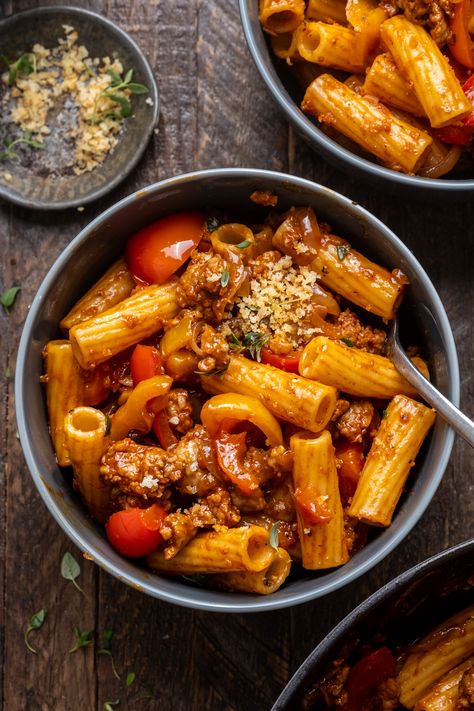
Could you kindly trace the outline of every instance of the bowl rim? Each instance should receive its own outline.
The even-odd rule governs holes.
[[[195,180],[245,178],[249,180],[275,181],[321,194],[328,194],[341,206],[372,223],[413,267],[422,280],[436,308],[448,366],[450,398],[455,404],[459,404],[460,390],[459,369],[454,339],[444,307],[431,281],[417,259],[403,242],[376,217],[353,201],[326,187],[305,179],[279,172],[249,168],[225,168],[195,171],[162,180],[134,192],[108,208],[82,229],[57,258],[43,280],[31,304],[22,332],[18,352],[15,377],[15,394],[16,416],[20,440],[28,470],[46,506],[68,537],[83,551],[87,551],[100,566],[124,582],[156,598],[195,609],[219,612],[257,612],[274,610],[301,604],[339,589],[367,572],[389,554],[405,537],[417,523],[430,503],[440,483],[449,460],[454,441],[454,431],[446,426],[442,434],[444,446],[436,465],[436,476],[432,477],[427,488],[420,494],[417,509],[405,518],[371,557],[351,570],[337,569],[342,571],[335,581],[321,581],[316,590],[309,586],[307,591],[290,594],[280,599],[272,599],[271,595],[259,597],[255,595],[249,596],[249,603],[232,602],[231,594],[225,592],[222,603],[194,600],[192,587],[181,585],[171,594],[152,584],[128,574],[104,556],[97,546],[92,548],[61,512],[54,496],[44,481],[37,465],[27,429],[28,405],[24,389],[23,374],[28,364],[28,350],[37,316],[46,295],[79,246],[97,232],[102,223],[106,223],[111,215],[134,203],[146,194],[154,195],[168,188],[176,188]]]
[[[239,0],[241,20],[246,41],[255,65],[266,86],[286,117],[315,151],[319,148],[331,155],[331,159],[336,160],[339,169],[344,163],[362,172],[367,173],[373,178],[391,181],[402,187],[418,188],[424,191],[445,192],[456,194],[474,191],[474,179],[459,180],[433,179],[409,175],[395,171],[358,156],[327,136],[300,110],[295,101],[291,98],[279,77],[276,69],[269,69],[266,57],[260,52],[249,13],[249,4],[258,0]]]
[[[296,687],[303,682],[307,674],[307,667],[311,667],[315,660],[323,656],[349,632],[353,624],[359,617],[363,617],[367,612],[382,603],[402,588],[424,574],[436,568],[441,564],[456,558],[465,551],[470,549],[474,550],[474,538],[454,545],[423,560],[401,573],[384,584],[341,619],[316,646],[308,655],[291,677],[272,706],[271,711],[284,711],[293,694]]]
[[[83,197],[49,203],[43,200],[25,198],[0,183],[0,198],[24,208],[46,211],[53,211],[84,206],[104,196],[120,184],[133,170],[137,166],[145,151],[152,134],[158,123],[160,112],[160,95],[156,79],[148,59],[135,40],[117,24],[106,17],[90,10],[71,6],[60,5],[33,8],[12,14],[0,20],[0,33],[6,29],[11,22],[19,20],[26,20],[47,15],[55,15],[62,12],[75,16],[87,17],[92,21],[101,25],[113,34],[120,37],[122,43],[128,46],[134,54],[140,57],[146,77],[146,84],[149,89],[149,96],[154,103],[150,108],[150,117],[131,158],[124,169],[103,185],[87,195]]]

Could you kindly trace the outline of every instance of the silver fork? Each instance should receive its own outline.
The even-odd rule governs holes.
[[[391,321],[387,344],[388,355],[399,372],[437,412],[470,446],[474,448],[474,423],[455,406],[428,381],[413,363],[404,350],[399,338],[399,330],[398,317]]]

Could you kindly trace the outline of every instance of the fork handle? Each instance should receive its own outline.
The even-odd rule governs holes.
[[[437,412],[470,446],[474,448],[474,422],[463,413],[441,393],[427,380],[411,361],[408,357],[404,357],[397,352],[392,352],[391,358],[396,368],[417,391]]]

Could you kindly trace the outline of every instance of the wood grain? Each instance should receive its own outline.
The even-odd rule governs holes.
[[[388,579],[432,553],[474,535],[474,494],[470,450],[457,441],[442,485],[419,525],[393,554],[358,581],[329,597],[294,609],[259,615],[215,615],[179,608],[148,598],[99,570],[93,563],[81,559],[81,580],[87,599],[60,576],[60,562],[65,549],[81,557],[44,508],[25,468],[16,434],[12,380],[5,376],[3,368],[14,370],[16,349],[27,308],[50,265],[73,236],[97,214],[123,196],[155,180],[194,169],[222,166],[247,166],[285,170],[314,180],[345,194],[374,212],[406,242],[425,266],[441,296],[452,324],[461,364],[463,409],[474,417],[474,349],[472,319],[474,300],[474,202],[466,198],[448,206],[439,200],[421,202],[391,195],[384,185],[374,185],[324,163],[288,127],[269,97],[246,49],[235,0],[103,0],[88,0],[71,4],[95,10],[119,23],[145,50],[159,81],[161,93],[160,126],[138,168],[119,188],[81,213],[73,210],[61,215],[31,213],[0,202],[0,291],[18,282],[23,288],[10,316],[0,313],[0,416],[7,426],[0,431],[1,523],[1,578],[2,708],[6,711],[101,711],[106,701],[120,700],[119,711],[146,709],[165,711],[261,711],[268,709],[291,675],[313,647],[344,614]],[[22,637],[31,614],[44,606],[50,611],[43,628],[30,638],[39,654],[27,653]],[[96,630],[95,644],[70,655],[74,626]],[[4,0],[0,5],[0,16],[40,5],[56,5],[50,0]],[[112,651],[121,682],[114,677],[109,656],[97,654],[104,630],[113,629]],[[136,672],[136,681],[128,690],[123,682],[128,672]]]

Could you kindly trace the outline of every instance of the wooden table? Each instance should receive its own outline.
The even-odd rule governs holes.
[[[160,83],[162,104],[159,129],[138,168],[117,190],[82,211],[49,214],[22,210],[5,203],[0,204],[0,291],[16,283],[23,287],[10,316],[0,313],[1,371],[0,419],[7,424],[0,432],[0,474],[3,478],[0,506],[2,554],[1,593],[3,704],[4,711],[101,711],[106,701],[120,700],[119,710],[154,709],[161,711],[266,711],[308,652],[342,616],[391,577],[433,553],[474,535],[474,497],[472,455],[468,447],[458,440],[441,487],[417,528],[382,564],[344,590],[294,609],[258,615],[215,615],[178,608],[147,597],[117,581],[90,562],[81,559],[83,595],[60,576],[60,562],[65,550],[81,556],[49,515],[29,478],[16,434],[12,380],[19,337],[28,306],[46,272],[68,242],[102,210],[138,188],[156,180],[198,168],[245,166],[280,170],[310,178],[351,197],[376,214],[406,242],[426,268],[440,294],[452,324],[460,361],[463,408],[474,417],[474,348],[473,337],[474,275],[474,200],[445,204],[439,199],[423,203],[387,196],[382,183],[379,188],[325,164],[296,136],[276,110],[250,58],[241,28],[236,0],[88,0],[70,3],[103,13],[123,26],[146,52]],[[116,668],[122,676],[133,670],[137,681],[128,689],[113,676],[110,657],[96,654],[104,629],[114,630],[112,646]],[[22,636],[32,614],[42,607],[50,610],[46,623],[31,639],[38,650],[37,656],[27,652]],[[70,655],[74,627],[96,630],[96,649],[89,647]],[[41,3],[30,0],[3,0],[0,4],[0,17]]]

